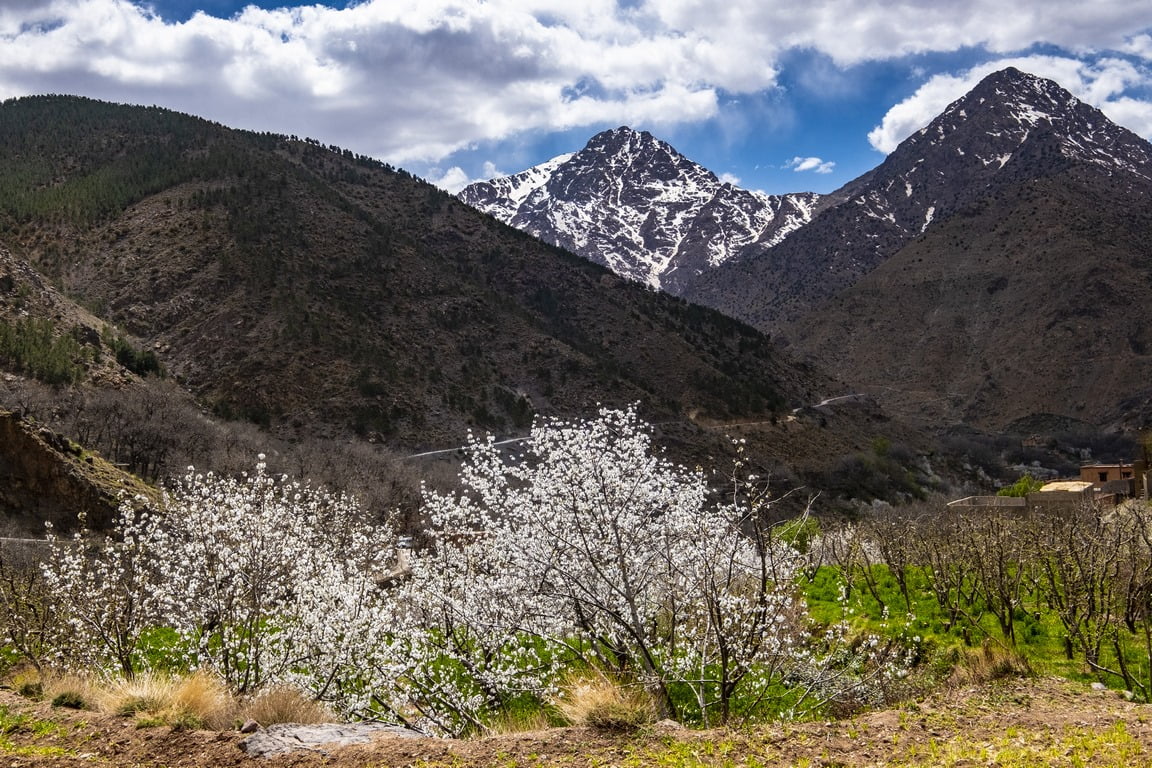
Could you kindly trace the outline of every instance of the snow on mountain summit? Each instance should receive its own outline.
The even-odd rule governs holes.
[[[461,200],[539,238],[605,265],[621,275],[675,294],[723,308],[749,321],[797,315],[818,299],[854,282],[908,242],[988,196],[991,188],[1066,173],[1103,174],[1119,185],[1141,184],[1152,177],[1152,147],[1051,81],[1009,67],[988,76],[925,127],[909,136],[878,166],[830,194],[768,195],[727,184],[653,135],[624,127],[595,134],[581,151],[559,157],[515,175],[471,185],[460,193]],[[731,308],[732,296],[751,291],[759,314]],[[745,271],[772,271],[770,280],[746,280]]]
[[[932,238],[934,231],[946,227],[965,231],[967,225],[952,222],[959,215],[967,222],[978,220],[983,210],[1002,211],[1003,202],[1020,189],[1049,187],[1069,189],[1079,184],[1103,186],[1119,200],[1144,200],[1152,173],[1152,145],[1116,124],[1054,82],[1011,68],[990,74],[928,124],[905,139],[879,165],[824,197],[811,221],[769,252],[754,244],[722,267],[701,276],[681,296],[717,309],[775,334],[838,297],[918,238]]]
[[[648,133],[622,127],[594,135],[581,151],[556,158],[514,175],[476,183],[459,193],[463,201],[533,235],[605,265],[622,276],[675,293],[696,274],[725,262],[744,246],[759,241],[772,246],[810,220],[817,194],[773,196],[734,187]]]
[[[1072,164],[1085,163],[1106,174],[1122,177],[1127,173],[1146,180],[1152,168],[1152,156],[1146,141],[1108,120],[1101,112],[1082,102],[1053,81],[1008,67],[988,76],[926,126],[905,139],[881,164],[827,196],[821,210],[848,205],[856,212],[846,228],[865,232],[878,223],[887,231],[869,234],[876,243],[903,241],[921,233],[987,193],[989,185],[1020,178],[1042,178]],[[857,257],[867,270],[882,257],[865,256]]]
[[[974,134],[983,130],[993,151],[974,154],[983,165],[1001,168],[1031,139],[1051,135],[1064,158],[1092,163],[1106,169],[1133,173],[1147,178],[1148,166],[1152,160],[1146,142],[1111,121],[1098,110],[1082,102],[1055,82],[1011,67],[988,76],[970,92],[952,104],[931,124],[909,139],[913,143],[924,140],[931,144],[961,140],[968,144],[979,144]]]

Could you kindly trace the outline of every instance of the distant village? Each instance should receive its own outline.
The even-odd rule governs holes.
[[[1005,508],[1044,509],[1091,506],[1097,508],[1114,507],[1128,499],[1140,498],[1148,502],[1150,480],[1146,461],[1141,459],[1130,463],[1094,463],[1081,465],[1078,480],[1067,479],[1048,482],[1036,491],[1020,496],[969,496],[948,503],[949,508],[1001,509]]]

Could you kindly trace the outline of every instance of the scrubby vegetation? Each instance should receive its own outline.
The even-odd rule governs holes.
[[[0,363],[51,385],[62,385],[76,382],[82,377],[84,369],[81,363],[84,357],[83,347],[72,336],[55,328],[50,321],[31,318],[22,318],[10,323],[0,321]]]
[[[55,617],[43,648],[16,649],[35,660],[131,680],[143,673],[211,670],[237,696],[274,686],[292,686],[348,716],[377,716],[431,731],[456,734],[486,730],[509,711],[547,707],[565,677],[582,670],[630,685],[656,714],[701,723],[817,712],[845,699],[879,701],[907,672],[906,656],[897,644],[849,637],[844,624],[814,626],[795,586],[803,555],[763,522],[764,489],[737,464],[726,497],[716,497],[701,472],[686,470],[654,455],[647,429],[632,412],[606,412],[590,423],[538,423],[526,454],[506,461],[490,442],[475,442],[459,494],[426,493],[423,507],[429,526],[418,549],[389,561],[394,534],[387,526],[368,524],[354,500],[270,476],[262,465],[240,480],[192,473],[170,492],[163,511],[124,506],[114,535],[57,540],[42,576]],[[12,613],[33,608],[13,592]]]
[[[43,670],[88,670],[128,688],[199,675],[226,691],[215,708],[238,712],[236,701],[315,703],[343,716],[385,719],[427,732],[458,735],[499,731],[513,722],[578,722],[606,729],[631,729],[666,716],[697,725],[842,715],[890,703],[945,683],[1036,673],[1107,682],[1139,700],[1152,700],[1152,615],[1145,609],[1152,582],[1152,513],[1139,503],[1106,512],[1092,509],[949,515],[928,502],[899,509],[880,508],[850,524],[820,523],[810,516],[768,525],[774,498],[738,457],[731,471],[716,476],[674,465],[653,452],[648,428],[631,411],[604,411],[594,421],[537,423],[522,454],[504,456],[490,439],[474,441],[456,493],[424,491],[424,528],[412,549],[398,548],[395,528],[369,520],[354,499],[269,474],[263,463],[242,478],[190,472],[155,510],[125,504],[113,535],[86,534],[52,543],[53,557],[37,572],[0,562],[7,660]],[[189,707],[146,691],[117,707],[164,722],[209,722]],[[91,706],[100,696],[76,684],[36,691],[71,705]]]

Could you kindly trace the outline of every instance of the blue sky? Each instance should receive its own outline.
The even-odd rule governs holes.
[[[1053,79],[1143,137],[1152,138],[1152,3],[1147,0],[975,0],[945,4],[934,0],[584,0],[364,0],[283,7],[283,2],[215,0],[0,0],[0,98],[50,92],[169,107],[237,127],[308,136],[391,162],[455,191],[467,181],[520,170],[581,146],[597,131],[622,125],[649,130],[691,158],[744,187],[770,192],[830,191],[878,164],[889,150],[991,71],[1010,65]]]

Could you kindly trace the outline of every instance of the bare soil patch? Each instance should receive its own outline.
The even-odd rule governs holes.
[[[933,765],[1152,765],[1152,708],[1128,701],[1113,691],[1098,691],[1056,679],[1006,681],[984,686],[940,692],[900,708],[866,713],[850,719],[696,731],[655,727],[631,734],[610,734],[583,728],[560,728],[462,741],[402,738],[381,734],[367,745],[254,759],[239,749],[243,734],[155,727],[139,729],[132,719],[57,708],[0,691],[0,712],[7,711],[0,736],[0,768],[106,766],[149,767],[170,766],[274,768],[285,766],[407,766],[467,768],[485,766],[757,766],[780,765],[841,766]]]

